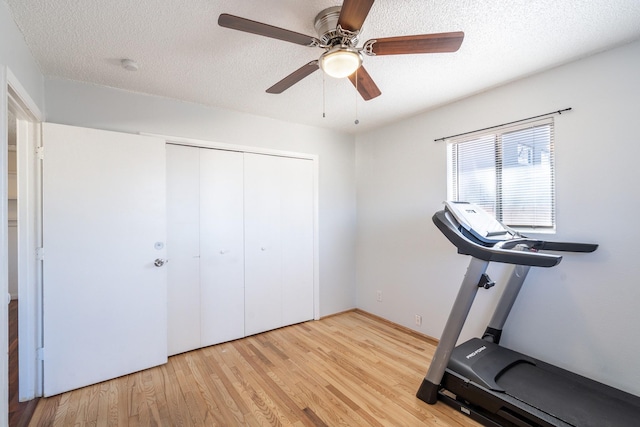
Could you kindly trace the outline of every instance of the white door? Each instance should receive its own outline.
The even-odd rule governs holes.
[[[199,272],[200,264],[200,219],[199,206],[200,194],[199,149],[185,146],[167,145],[167,255],[170,261],[167,265],[168,285],[168,354],[172,355],[200,348],[200,276]]]
[[[283,325],[289,325],[312,319],[313,315],[314,237],[313,209],[314,203],[313,194],[313,164],[311,160],[288,158],[282,158],[280,166],[281,184],[282,227],[281,231],[282,247],[282,283],[283,289],[282,296],[283,302],[282,321]]]
[[[309,160],[251,154],[245,154],[245,333],[249,335],[308,320],[313,319],[313,162]]]
[[[200,149],[200,274],[201,298],[200,302],[201,324],[201,347],[244,337],[244,240],[243,175],[243,153],[210,149]]]
[[[168,348],[171,355],[222,342],[244,337],[244,276],[243,153],[174,145],[167,145],[168,254],[170,261],[168,265]]]
[[[281,261],[281,244],[280,233],[281,221],[279,157],[246,153],[245,158],[245,260],[246,266],[245,279],[245,334],[250,335],[277,328],[282,326]]]
[[[166,268],[154,266],[154,259],[165,259],[166,208],[165,141],[155,138],[50,124],[43,124],[45,155],[43,166],[43,234],[45,252],[43,296],[44,350],[44,395],[48,396],[116,377],[164,363],[167,359],[167,307]]]

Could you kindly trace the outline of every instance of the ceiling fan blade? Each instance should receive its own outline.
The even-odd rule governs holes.
[[[351,31],[360,30],[375,0],[344,0],[339,16],[338,23],[342,28]]]
[[[371,42],[371,51],[376,55],[414,54],[423,53],[431,53],[454,52],[459,49],[464,38],[464,32],[451,32],[444,33],[404,36],[375,39],[368,41],[365,46]]]
[[[273,26],[259,22],[224,13],[219,16],[218,23],[220,26],[246,32],[273,38],[301,45],[310,46],[316,45],[317,39],[313,37],[292,31]]]
[[[314,72],[319,69],[318,61],[315,60],[308,63],[281,80],[271,87],[266,90],[267,93],[275,94],[279,94]]]
[[[381,92],[371,77],[362,65],[355,73],[351,74],[348,78],[357,89],[360,94],[365,101],[370,100],[382,94]]]

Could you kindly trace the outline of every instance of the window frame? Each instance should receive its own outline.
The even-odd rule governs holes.
[[[503,144],[502,135],[537,127],[549,126],[550,137],[548,154],[549,158],[550,178],[549,190],[550,194],[550,226],[532,225],[508,225],[518,231],[532,233],[543,233],[552,234],[556,232],[557,223],[556,206],[556,175],[555,152],[555,124],[552,116],[545,118],[532,120],[521,123],[491,128],[445,139],[446,147],[447,191],[447,200],[458,201],[458,174],[453,172],[454,162],[454,147],[467,142],[476,141],[481,138],[493,137],[494,151],[495,193],[494,207],[496,219],[502,222],[503,212],[504,173],[502,172],[503,160]],[[532,153],[528,154],[531,160]]]

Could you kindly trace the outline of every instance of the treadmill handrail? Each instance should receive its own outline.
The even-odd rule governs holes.
[[[532,250],[544,250],[570,252],[593,252],[598,248],[598,244],[566,242],[552,242],[522,237],[509,240],[499,241],[493,248],[511,249],[519,245],[523,245]]]
[[[541,267],[553,267],[560,263],[562,256],[550,254],[508,249],[484,246],[474,242],[463,235],[458,227],[457,222],[451,214],[444,209],[435,213],[432,219],[435,224],[448,239],[452,243],[458,248],[458,253],[472,256],[472,257],[486,261],[503,263]],[[513,239],[515,241],[530,240],[531,239]]]
[[[540,250],[560,251],[573,252],[581,252],[585,253],[590,252],[594,252],[598,248],[599,244],[586,243],[564,242],[559,242],[539,241],[538,245],[532,246],[533,249]]]

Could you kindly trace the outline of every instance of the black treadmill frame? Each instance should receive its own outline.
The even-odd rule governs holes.
[[[499,341],[503,325],[530,266],[553,267],[561,261],[561,256],[537,252],[543,250],[581,252],[593,252],[599,246],[595,244],[551,242],[530,239],[520,236],[504,241],[486,239],[462,227],[452,214],[446,209],[435,213],[433,219],[434,223],[457,248],[459,253],[472,256],[471,261],[429,369],[416,396],[427,403],[433,404],[440,400],[487,426],[567,426],[571,425],[547,413],[502,392],[489,389],[457,373],[448,366],[454,348],[479,287],[484,283],[481,279],[490,261],[523,266],[524,276],[517,280],[510,280],[507,285],[515,288],[504,302],[500,300],[501,313],[496,313],[483,338],[490,342]],[[640,398],[541,361],[522,355],[526,359],[533,360],[536,367],[584,384],[585,388],[597,389],[599,393],[624,402],[640,423]]]

